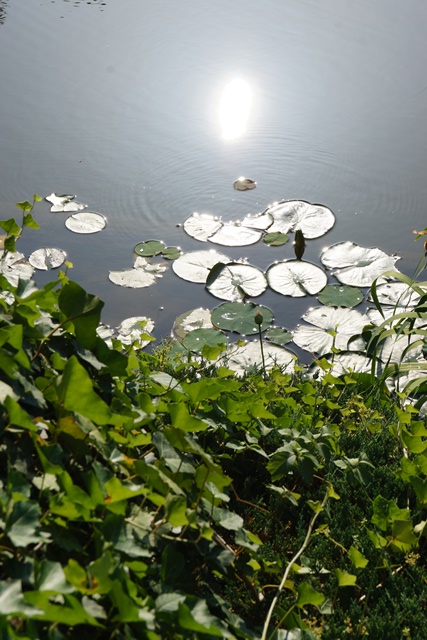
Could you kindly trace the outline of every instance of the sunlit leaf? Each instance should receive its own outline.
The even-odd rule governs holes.
[[[77,213],[67,218],[64,225],[70,230],[76,233],[83,234],[90,234],[98,232],[102,230],[106,227],[107,221],[104,215],[93,212],[85,212],[81,213]]]
[[[255,334],[259,332],[259,326],[261,327],[261,331],[264,331],[271,323],[273,319],[273,313],[266,307],[257,305],[251,302],[226,302],[213,309],[211,315],[212,323],[220,329],[236,332],[245,335]],[[262,323],[258,326],[255,320],[255,315],[258,310],[262,315]]]
[[[404,282],[385,282],[387,283],[379,284],[376,288],[376,293],[378,301],[381,305],[390,305],[400,307],[412,307],[416,305],[421,296]],[[372,296],[370,292],[367,299],[372,300]]]
[[[269,228],[273,222],[272,216],[265,212],[254,214],[248,214],[240,221],[240,225],[245,227],[249,227],[253,229],[264,230]]]
[[[18,252],[7,253],[4,259],[2,256],[4,251],[0,251],[0,274],[2,274],[12,286],[17,287],[20,279],[25,280],[29,280],[34,273],[34,267],[27,262],[25,262],[25,258],[23,254]]]
[[[250,190],[254,189],[257,185],[257,184],[254,180],[247,178],[243,177],[239,177],[234,183],[233,187],[237,190],[242,191]]]
[[[281,232],[285,234],[298,230],[297,229],[301,230],[305,238],[310,239],[322,236],[333,227],[336,218],[330,209],[322,205],[311,204],[307,202],[299,200],[292,200],[290,201],[282,201],[271,205],[265,210],[275,219],[272,225],[269,229],[270,232]]]
[[[134,263],[134,268],[120,271],[109,271],[109,277],[110,281],[117,285],[132,288],[142,288],[150,286],[156,281],[156,278],[162,277],[162,275],[166,269],[166,267],[160,264],[152,264],[149,261],[142,257],[137,257]]]
[[[143,338],[144,334],[151,334],[154,329],[154,321],[144,316],[135,316],[123,320],[117,328],[117,338],[124,344],[131,344],[136,341],[141,341],[140,347],[144,347],[151,341]]]
[[[330,307],[316,307],[308,311],[303,317],[305,321],[313,325],[312,327],[301,325],[294,331],[293,340],[298,346],[308,351],[322,355],[330,352],[333,346],[341,350],[361,350],[366,346],[362,337],[349,343],[350,338],[362,332],[364,326],[370,323],[368,317],[353,309]]]
[[[352,372],[361,373],[367,373],[371,372],[372,364],[372,359],[362,353],[354,352],[342,352],[337,354],[326,355],[325,357],[331,364],[329,371],[332,375],[337,376]],[[315,364],[310,369],[310,375],[314,377],[322,377],[324,372],[319,366]]]
[[[34,268],[42,270],[48,270],[57,268],[63,264],[66,258],[66,254],[63,250],[55,248],[41,248],[31,253],[29,257],[29,262]]]
[[[200,241],[206,241],[212,235],[219,230],[222,225],[219,217],[204,213],[200,214],[196,212],[185,220],[183,227],[187,234]]]
[[[341,307],[346,307],[350,308],[356,306],[362,302],[365,297],[360,289],[346,285],[327,285],[318,296],[318,299],[323,305]]]
[[[339,587],[354,586],[356,585],[357,577],[356,575],[350,574],[339,569],[336,569],[335,574],[337,578],[338,584]]]
[[[246,343],[242,346],[235,344],[230,345],[220,362],[224,360],[228,368],[236,372],[237,375],[242,375],[254,369],[259,370],[263,368],[263,361],[260,343],[257,339]],[[296,358],[293,353],[282,347],[264,342],[263,346],[265,366],[266,370],[268,370],[275,366],[280,367],[285,373],[293,373]]]
[[[181,314],[175,321],[173,331],[176,336],[182,339],[188,332],[201,328],[213,328],[210,309],[198,308]]]
[[[192,331],[185,336],[183,342],[184,347],[189,350],[197,353],[201,353],[205,345],[214,346],[225,345],[227,342],[227,337],[222,332],[215,329],[206,329],[200,328]]]
[[[74,200],[75,195],[58,195],[53,193],[48,196],[44,199],[52,204],[51,212],[76,212],[81,211],[87,207],[87,205]]]
[[[262,231],[260,230],[244,226],[239,222],[228,222],[223,224],[219,230],[209,237],[209,241],[218,244],[225,246],[245,246],[253,244],[259,241],[262,236]]]
[[[327,283],[327,277],[323,270],[317,266],[305,261],[295,260],[289,260],[273,264],[268,270],[266,274],[269,286],[278,293],[294,297],[301,297],[309,294],[314,295],[323,289]]]
[[[180,277],[191,282],[205,283],[209,273],[212,267],[219,262],[226,263],[231,261],[228,257],[214,250],[204,250],[185,253],[173,262],[172,267],[173,271]]]
[[[386,254],[378,248],[364,248],[354,243],[348,242],[342,242],[331,246],[321,254],[321,261],[327,268],[334,269],[334,275],[341,283],[356,286],[370,286],[374,280],[380,276],[385,272],[393,269],[396,262],[399,258],[396,256],[390,256]]]
[[[255,297],[261,295],[267,287],[267,281],[263,272],[259,269],[249,265],[238,263],[233,263],[225,264],[219,263],[211,269],[206,282],[207,289],[216,297],[226,300],[233,301],[247,297]]]

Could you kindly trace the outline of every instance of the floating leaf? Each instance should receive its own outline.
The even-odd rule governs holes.
[[[226,345],[227,341],[227,337],[222,332],[212,328],[200,328],[190,332],[184,337],[183,346],[190,351],[194,351],[197,353],[201,353],[206,344],[211,347]]]
[[[190,217],[185,220],[183,227],[187,234],[200,241],[207,241],[207,239],[221,228],[222,224],[219,217],[204,213],[202,214],[195,212]]]
[[[227,367],[232,370],[238,375],[242,375],[254,369],[261,369],[263,366],[263,362],[260,344],[258,340],[246,343],[242,346],[235,344],[229,346],[224,356]],[[264,342],[263,345],[265,369],[269,370],[275,366],[280,367],[285,373],[293,373],[296,358],[293,353],[282,347]],[[219,361],[222,362],[223,358]]]
[[[396,256],[390,256],[386,254],[378,248],[363,248],[356,244],[347,241],[335,244],[324,251],[321,256],[321,262],[328,268],[338,269],[333,273],[341,283],[356,286],[370,286],[374,280],[380,276],[385,272],[393,269],[396,262],[399,258]]]
[[[180,257],[182,253],[181,249],[178,247],[166,247],[166,248],[162,253],[162,254],[165,259],[171,260],[175,260]]]
[[[305,238],[310,239],[316,238],[322,236],[333,227],[336,218],[330,209],[322,205],[311,204],[307,202],[299,200],[292,200],[275,203],[267,208],[265,212],[272,216],[274,221],[270,228],[270,232],[278,232],[287,233],[298,229],[302,231]]]
[[[177,337],[182,339],[188,333],[199,328],[213,328],[210,310],[201,308],[198,308],[181,314],[175,321],[173,331]]]
[[[345,307],[350,308],[356,306],[362,302],[365,297],[360,289],[346,285],[339,285],[327,285],[318,296],[318,299],[323,305]]]
[[[348,348],[348,341],[354,336],[361,333],[365,325],[370,323],[368,317],[356,310],[332,307],[317,307],[308,311],[302,318],[314,327],[298,326],[293,335],[293,340],[299,347],[312,353],[325,354],[330,352],[333,346],[341,350],[353,349],[358,350],[365,348],[365,343],[362,338],[354,340]]]
[[[265,212],[254,214],[249,214],[244,217],[240,222],[241,226],[249,227],[255,229],[261,230],[265,230],[270,227],[273,222],[272,216]]]
[[[3,259],[3,252],[1,249],[0,254],[0,272],[8,281],[12,286],[17,287],[20,279],[25,280],[29,280],[34,273],[34,267],[27,262],[25,262],[25,258],[23,254],[18,252],[8,252]]]
[[[70,230],[76,233],[85,234],[90,234],[98,232],[104,229],[107,223],[105,216],[101,214],[93,212],[85,212],[81,213],[77,213],[67,218],[64,225]]]
[[[376,293],[378,301],[381,305],[390,305],[400,307],[412,307],[416,305],[420,299],[420,295],[405,283],[403,282],[386,282],[388,283],[379,284],[376,288]],[[371,293],[369,293],[368,300],[372,301],[373,299]]]
[[[75,195],[58,195],[53,193],[45,197],[45,200],[52,203],[51,212],[76,212],[81,211],[87,207],[87,205],[74,200]]]
[[[228,257],[213,250],[205,250],[186,253],[173,262],[172,267],[173,271],[180,277],[191,282],[205,283],[209,273],[213,266],[219,262],[226,263],[231,262]]]
[[[350,372],[363,373],[370,373],[372,368],[372,360],[363,353],[353,352],[343,352],[336,354],[329,354],[325,356],[325,359],[330,361],[331,367],[328,371],[335,376],[339,376]],[[310,369],[310,375],[314,377],[321,377],[324,375],[324,371],[317,365],[313,365]]]
[[[165,266],[158,264],[151,264],[149,261],[142,257],[137,257],[133,268],[120,271],[109,271],[109,277],[110,281],[117,285],[132,288],[143,288],[154,284],[157,278],[161,277],[166,268]]]
[[[144,339],[144,334],[151,334],[154,328],[154,324],[153,320],[145,316],[138,316],[125,319],[117,328],[118,339],[124,344],[131,344],[136,341],[141,341],[141,348],[147,345],[152,340],[148,339]]]
[[[270,232],[265,235],[263,239],[264,243],[270,246],[279,246],[283,245],[288,242],[289,238],[288,236],[281,232]]]
[[[134,253],[140,256],[147,257],[151,257],[163,253],[166,247],[165,247],[164,243],[156,240],[149,240],[144,242],[138,243],[134,248]]]
[[[268,340],[278,345],[284,345],[288,343],[293,340],[293,335],[289,332],[282,328],[278,327],[272,327],[266,332],[265,337]]]
[[[212,323],[220,329],[236,332],[244,335],[248,335],[258,333],[259,329],[255,319],[255,314],[260,310],[263,318],[261,325],[261,331],[264,331],[271,324],[273,317],[271,310],[263,306],[258,306],[251,302],[225,302],[212,310],[211,317]]]
[[[227,222],[229,223],[224,223],[218,231],[209,237],[209,241],[225,246],[246,246],[258,242],[262,236],[262,232],[263,231],[244,226],[239,222]]]
[[[234,183],[233,187],[237,190],[242,191],[250,190],[254,189],[257,185],[255,181],[248,178],[243,177],[239,177]]]
[[[41,248],[31,253],[29,257],[29,262],[34,268],[42,270],[48,270],[57,268],[63,264],[67,255],[63,250],[55,248]]]
[[[323,289],[327,283],[327,277],[323,270],[315,265],[304,261],[294,260],[289,260],[273,264],[266,272],[268,283],[272,289],[281,294],[296,297],[304,296],[308,294],[313,295],[317,293]]]
[[[209,274],[205,285],[212,295],[225,300],[234,301],[240,298],[249,297],[255,297],[261,295],[267,287],[267,281],[262,271],[255,267],[235,262],[227,264],[219,263],[212,268]]]

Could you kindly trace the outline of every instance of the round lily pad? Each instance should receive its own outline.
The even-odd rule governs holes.
[[[263,239],[264,243],[270,246],[281,246],[287,243],[289,239],[287,235],[281,232],[270,232],[265,235]]]
[[[387,271],[393,270],[396,262],[399,258],[398,256],[389,256],[381,250],[377,248],[365,248],[348,241],[335,244],[324,251],[321,256],[321,261],[327,268],[336,269],[333,274],[341,283],[361,287],[370,286],[374,280]]]
[[[282,201],[271,205],[265,210],[275,219],[272,225],[269,229],[270,232],[281,232],[285,234],[300,229],[306,239],[311,239],[321,237],[332,228],[335,222],[335,217],[331,210],[323,205],[313,204],[300,200],[293,200],[289,201]]]
[[[363,301],[364,297],[363,293],[360,289],[346,285],[327,285],[318,296],[318,300],[324,305],[346,307],[351,308],[358,305]]]
[[[259,306],[251,302],[225,302],[212,310],[211,319],[214,326],[220,329],[236,332],[245,335],[255,334],[259,332],[259,326],[261,327],[261,331],[266,330],[273,320],[273,314],[271,310],[264,306]],[[262,321],[260,325],[254,320],[257,312],[261,313]]]
[[[225,246],[247,246],[258,242],[262,236],[262,231],[260,230],[244,226],[239,222],[227,222],[229,223],[224,223],[218,231],[209,237],[209,241],[218,244]]]
[[[293,337],[292,333],[282,328],[278,327],[273,327],[268,329],[264,337],[271,342],[278,345],[284,345],[292,341]]]
[[[210,309],[198,308],[186,312],[177,317],[174,324],[173,332],[178,338],[183,339],[186,334],[196,329],[203,328],[213,328]]]
[[[324,306],[311,309],[303,316],[304,320],[314,326],[301,325],[293,332],[293,340],[299,347],[312,353],[325,354],[330,352],[333,346],[341,350],[362,350],[365,346],[365,342],[361,337],[349,342],[351,338],[361,333],[365,325],[369,324],[369,318],[355,309],[350,309]]]
[[[191,282],[205,283],[209,273],[212,267],[219,262],[224,263],[231,262],[228,257],[214,250],[205,250],[185,253],[176,259],[172,264],[172,268],[176,275]]]
[[[171,260],[175,260],[180,257],[182,253],[181,249],[178,247],[166,247],[166,249],[162,251],[162,254],[165,259]]]
[[[159,254],[163,252],[166,248],[163,242],[155,240],[150,240],[138,243],[134,248],[134,253],[141,256],[146,257],[151,257]]]
[[[289,260],[273,264],[268,270],[266,274],[269,286],[278,293],[294,297],[301,297],[308,294],[313,295],[321,291],[327,285],[327,277],[323,270],[317,266],[305,261],[297,260]]]
[[[267,288],[267,281],[262,271],[255,267],[237,262],[226,264],[219,263],[210,270],[206,283],[206,286],[210,293],[219,298],[226,300],[233,301],[247,297],[256,297],[262,294]]]
[[[211,236],[221,228],[222,224],[219,218],[210,214],[194,212],[190,217],[186,219],[183,226],[186,233],[197,240],[206,242]]]
[[[257,184],[254,180],[247,178],[243,177],[239,177],[234,183],[234,187],[236,190],[243,191],[250,190],[254,189],[257,185]]]
[[[63,250],[54,248],[41,248],[31,253],[29,257],[29,263],[35,268],[41,270],[48,270],[57,268],[63,264],[67,255]]]
[[[415,306],[420,299],[420,295],[405,283],[403,282],[389,282],[378,285],[376,288],[376,293],[378,300],[381,305],[389,305],[406,308]],[[373,299],[371,293],[369,293],[368,297],[369,301]]]
[[[363,373],[370,373],[372,366],[372,360],[362,353],[352,352],[342,352],[338,354],[333,354],[325,356],[326,359],[331,361],[332,366],[330,370],[328,370],[332,375],[337,376],[352,372]],[[309,372],[311,377],[323,377],[325,371],[321,369],[318,365],[314,364],[310,368]]]
[[[200,328],[190,332],[183,338],[183,346],[190,351],[194,351],[198,353],[201,353],[205,345],[212,347],[223,345],[225,346],[227,342],[227,337],[222,332],[212,328]]]
[[[263,359],[259,340],[254,340],[243,345],[233,344],[228,347],[224,357],[220,359],[218,364],[222,364],[225,361],[227,367],[234,371],[238,375],[243,375],[255,369],[260,370],[263,368]],[[277,345],[264,342],[263,347],[265,369],[269,370],[275,366],[279,367],[286,373],[292,373],[294,370],[296,358],[292,352],[284,348]]]
[[[65,222],[65,226],[71,231],[81,234],[90,234],[98,232],[104,229],[107,223],[105,216],[101,214],[93,212],[81,212],[68,217]]]
[[[265,230],[269,228],[273,224],[273,219],[271,215],[265,212],[254,214],[249,214],[244,217],[240,222],[241,226],[249,227],[254,229]]]

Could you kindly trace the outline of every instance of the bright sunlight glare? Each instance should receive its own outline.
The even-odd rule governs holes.
[[[241,79],[236,78],[229,82],[223,90],[219,106],[219,120],[222,131],[222,135],[224,139],[232,140],[241,136],[245,133],[249,116],[252,99],[252,91],[248,83]]]

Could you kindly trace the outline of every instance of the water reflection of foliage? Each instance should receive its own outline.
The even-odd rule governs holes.
[[[8,7],[8,0],[0,0],[0,24],[4,24],[6,17],[6,10]]]

